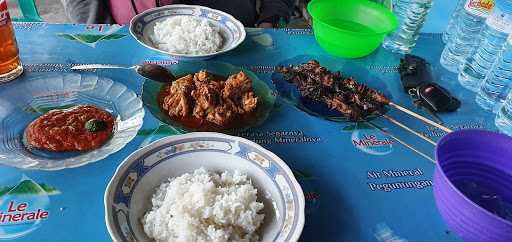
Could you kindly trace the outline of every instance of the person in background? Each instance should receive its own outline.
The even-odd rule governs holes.
[[[214,8],[229,13],[239,20],[247,27],[256,27],[269,28],[276,27],[280,21],[288,21],[293,10],[294,0],[61,0],[64,6],[66,13],[72,22],[77,23],[110,23],[128,24],[132,17],[139,13],[151,8],[172,4],[180,4],[199,5]]]

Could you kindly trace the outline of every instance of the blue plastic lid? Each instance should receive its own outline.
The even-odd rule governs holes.
[[[503,13],[507,14],[512,15],[512,0],[496,0],[495,3],[495,8],[497,8],[503,12]]]

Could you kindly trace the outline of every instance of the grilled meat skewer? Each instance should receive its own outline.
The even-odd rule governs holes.
[[[278,71],[284,75],[285,79],[295,84],[302,95],[308,98],[326,103],[330,108],[338,111],[344,116],[353,121],[365,120],[368,116],[381,113],[386,105],[390,102],[384,95],[373,90],[365,85],[361,85],[351,78],[344,79],[340,72],[333,73],[323,67],[315,60],[310,60],[309,62],[300,65],[285,67],[279,67]]]
[[[329,108],[339,111],[344,116],[353,121],[359,121],[366,120],[368,116],[375,115],[379,115],[383,113],[384,107],[388,106],[394,108],[420,120],[425,123],[449,133],[451,129],[436,123],[422,116],[392,102],[384,95],[372,89],[365,85],[357,83],[353,78],[343,78],[340,72],[331,72],[321,65],[315,60],[311,60],[306,63],[298,65],[291,65],[287,67],[278,67],[278,71],[283,74],[286,80],[295,84],[303,96],[318,101],[326,103]]]

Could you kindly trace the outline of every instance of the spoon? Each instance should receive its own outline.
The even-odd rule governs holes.
[[[167,69],[161,65],[145,63],[141,65],[128,66],[124,66],[107,64],[90,64],[78,65],[71,67],[71,70],[78,70],[101,69],[132,69],[136,71],[140,75],[146,78],[156,81],[164,83],[168,83],[173,81],[177,78]]]

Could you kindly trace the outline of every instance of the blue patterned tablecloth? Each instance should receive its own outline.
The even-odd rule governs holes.
[[[425,242],[440,241],[461,241],[447,229],[436,209],[431,186],[434,165],[380,132],[362,125],[329,122],[309,116],[278,100],[276,108],[263,126],[240,134],[261,144],[282,158],[294,171],[304,190],[307,202],[306,211],[306,223],[301,241],[383,241],[394,236],[397,241]],[[25,179],[47,186],[46,202],[40,207],[49,214],[29,230],[11,226],[3,226],[0,219],[0,239],[19,234],[15,241],[110,241],[105,224],[103,199],[104,191],[117,166],[131,153],[142,145],[166,135],[154,131],[159,122],[147,111],[143,128],[138,136],[123,149],[103,160],[82,167],[52,172],[21,170],[0,165],[0,190],[18,185]],[[126,27],[114,25],[61,25],[37,23],[20,23],[15,25],[17,37],[26,71],[25,76],[15,82],[45,72],[68,72],[71,65],[82,63],[104,63],[129,65],[150,61],[166,64],[172,64],[168,57],[142,48],[129,35]],[[327,54],[318,47],[310,30],[272,30],[248,29],[248,39],[236,50],[215,59],[251,69],[271,85],[270,77],[275,65],[300,55],[310,55],[322,60]],[[437,79],[464,102],[458,113],[440,115],[449,127],[456,128],[479,128],[494,129],[493,116],[483,111],[475,104],[473,94],[460,88],[454,75],[444,71],[437,62],[443,47],[439,34],[421,34],[415,53],[431,61]],[[393,98],[395,102],[414,109],[409,97],[403,93],[397,71],[400,56],[380,49],[369,57],[349,62],[362,67],[363,73],[350,73],[356,76],[372,76]],[[140,94],[143,80],[132,72],[124,70],[96,71],[96,74],[123,83]],[[377,123],[433,158],[434,147],[380,118]],[[392,110],[389,114],[436,140],[443,135],[441,131],[429,128],[416,120]],[[9,207],[0,194],[1,208]]]

